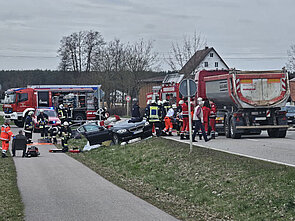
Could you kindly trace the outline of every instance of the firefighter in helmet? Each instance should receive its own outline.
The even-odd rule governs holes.
[[[63,149],[62,150],[63,152],[67,152],[68,150],[68,140],[70,139],[71,135],[72,132],[70,126],[69,128],[69,123],[66,121],[65,121],[61,128],[60,133],[62,145]]]
[[[34,113],[33,111],[29,111],[29,112],[25,120],[24,124],[24,128],[25,136],[27,139],[27,144],[32,143],[32,139],[33,127],[33,119],[32,117]]]
[[[60,104],[58,110],[58,116],[61,121],[61,125],[62,124],[66,121],[67,115],[66,117],[66,112],[64,108],[64,105],[62,104]]]
[[[48,138],[48,128],[49,120],[48,115],[44,113],[44,109],[40,109],[40,113],[37,117],[37,122],[38,122],[41,134],[41,138],[46,139]]]
[[[183,104],[181,101],[182,117],[183,123],[180,133],[180,139],[185,139],[185,136],[188,136],[189,128],[189,114],[188,109],[187,98],[184,98]]]
[[[161,130],[161,108],[157,104],[155,100],[153,100],[150,105],[149,108],[149,113],[148,120],[151,125],[152,125],[153,131],[153,132],[155,131],[157,136],[160,136]]]

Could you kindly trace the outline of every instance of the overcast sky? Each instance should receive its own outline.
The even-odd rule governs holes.
[[[291,44],[295,44],[295,25],[294,20],[295,0],[246,0],[242,1],[232,0],[110,0],[13,0],[7,1],[1,0],[0,7],[0,70],[15,69],[57,69],[58,64],[57,51],[60,39],[64,36],[83,30],[93,30],[101,32],[106,41],[112,40],[116,37],[125,42],[133,42],[139,39],[154,40],[154,49],[163,56],[168,56],[172,42],[181,42],[184,35],[192,36],[195,30],[206,38],[208,46],[213,46],[229,66],[241,69],[253,70],[258,69],[279,69],[286,65],[287,59],[287,51]],[[162,66],[165,71],[167,67],[162,59]]]

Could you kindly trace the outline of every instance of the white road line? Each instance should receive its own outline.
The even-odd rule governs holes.
[[[283,165],[293,167],[295,167],[295,165],[277,161],[267,159],[253,156],[239,153],[234,152],[225,150],[219,149],[212,147],[210,147],[198,144],[199,143],[195,143],[192,145],[197,146],[204,148],[218,151],[223,152],[240,156],[254,159],[259,160],[260,160],[272,163]],[[168,137],[164,137],[162,138],[173,140],[178,142],[185,143],[181,140],[179,140]],[[189,143],[184,142],[187,144]]]

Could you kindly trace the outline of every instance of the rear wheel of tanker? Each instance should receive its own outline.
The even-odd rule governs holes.
[[[226,118],[224,122],[224,129],[226,138],[230,138],[231,137],[229,125],[229,120]]]
[[[78,112],[75,116],[75,120],[81,121],[86,119],[84,115],[85,114],[79,113]]]
[[[287,130],[282,130],[284,131],[279,131],[278,136],[280,138],[285,138],[286,136]]]
[[[267,129],[268,136],[272,138],[278,138],[279,136],[279,130],[277,129]]]
[[[234,122],[233,117],[230,121],[230,126],[229,124],[230,130],[230,134],[231,138],[235,139],[239,139],[241,138],[241,134],[240,133],[236,133],[235,123]]]
[[[24,122],[22,121],[14,120],[14,124],[18,127],[22,128],[24,126]]]

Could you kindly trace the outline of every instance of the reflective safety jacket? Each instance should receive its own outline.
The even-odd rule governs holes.
[[[188,117],[189,116],[188,107],[187,103],[183,103],[181,106],[182,110],[182,113],[183,117]]]
[[[1,133],[0,140],[5,141],[10,141],[11,137],[14,136],[14,135],[11,130],[9,125],[4,125],[6,124],[2,125],[1,129]]]
[[[42,114],[44,115],[40,114],[37,116],[37,122],[38,122],[40,126],[38,127],[42,128],[48,124],[49,123],[48,116],[47,114]]]
[[[63,137],[67,138],[68,140],[71,136],[71,132],[72,134],[71,128],[68,126],[62,126],[60,130],[60,136]]]
[[[60,120],[62,120],[66,118],[67,117],[65,112],[67,112],[63,109],[59,109],[58,112],[58,116]]]
[[[208,117],[212,118],[215,118],[216,117],[217,109],[215,104],[213,103],[212,102],[210,112],[210,116]]]
[[[149,110],[150,108],[149,115],[149,122],[159,122],[160,120],[160,110],[158,105],[150,105]]]

